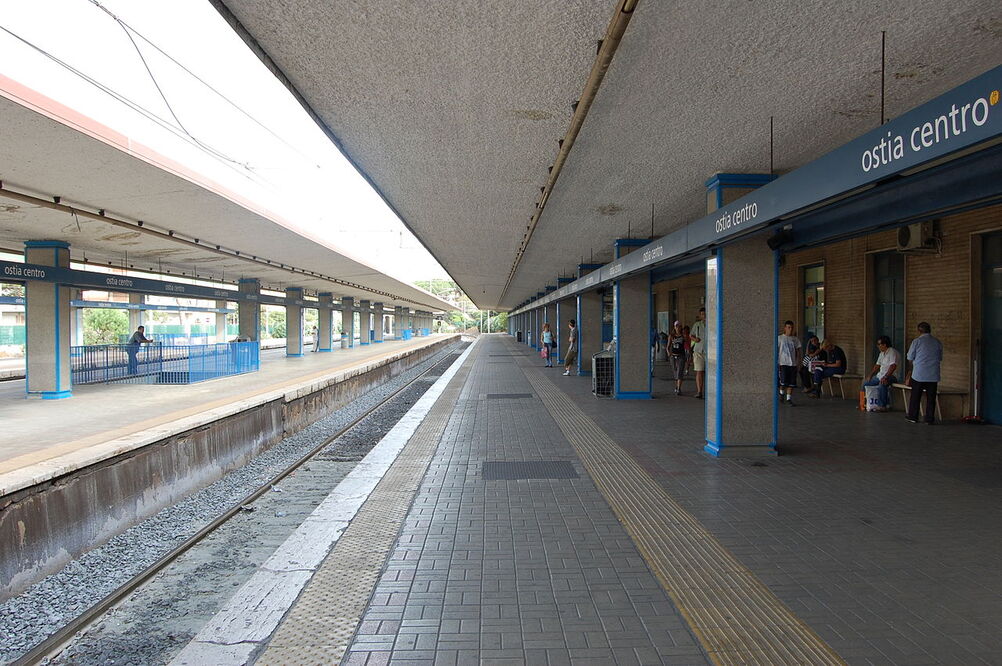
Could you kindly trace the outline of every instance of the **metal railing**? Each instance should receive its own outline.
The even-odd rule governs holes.
[[[71,347],[71,376],[73,384],[109,383],[164,384],[189,384],[225,376],[257,371],[260,365],[258,341],[195,345],[96,345]]]

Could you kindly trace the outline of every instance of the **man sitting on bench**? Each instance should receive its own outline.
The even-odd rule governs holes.
[[[890,398],[889,391],[891,386],[897,382],[895,373],[901,365],[900,353],[892,347],[890,338],[886,336],[881,336],[876,343],[880,353],[868,379],[861,385],[864,387],[877,386],[879,395],[880,411],[888,411],[890,406]]]
[[[825,362],[813,370],[814,387],[810,395],[814,398],[820,398],[822,383],[826,378],[836,375],[841,375],[845,374],[847,366],[847,361],[844,351],[833,343],[830,339],[825,339],[821,346],[826,358]]]

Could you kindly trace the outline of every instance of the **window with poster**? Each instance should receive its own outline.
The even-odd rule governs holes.
[[[803,318],[801,332],[802,336],[805,340],[815,335],[823,342],[825,335],[825,328],[824,309],[825,297],[824,264],[803,267]]]

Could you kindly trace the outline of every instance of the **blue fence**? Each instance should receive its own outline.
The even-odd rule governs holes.
[[[257,371],[260,364],[258,341],[199,345],[96,345],[71,347],[71,375],[73,384],[110,383],[165,384],[189,384],[225,376]]]

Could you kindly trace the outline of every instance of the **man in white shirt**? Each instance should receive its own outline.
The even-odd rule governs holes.
[[[890,406],[890,387],[897,381],[895,373],[901,364],[900,353],[892,347],[890,338],[882,335],[876,342],[880,353],[868,379],[863,383],[863,387],[877,386],[879,395],[880,411],[888,411]]]
[[[790,406],[794,406],[792,399],[792,390],[796,386],[797,368],[800,364],[801,342],[794,334],[794,323],[788,319],[784,325],[784,332],[778,336],[778,370],[779,388],[781,397],[785,390],[785,403]]]

